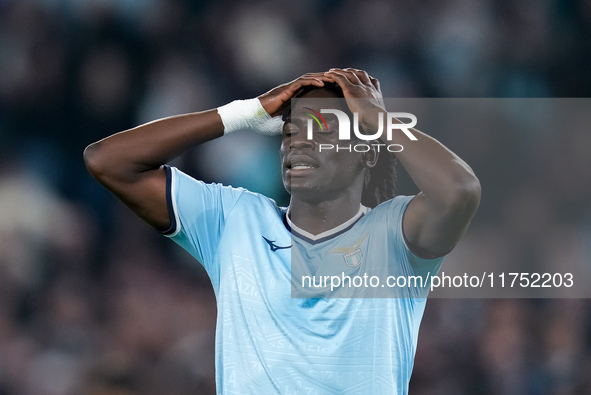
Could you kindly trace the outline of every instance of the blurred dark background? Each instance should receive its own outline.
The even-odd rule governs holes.
[[[591,1],[527,0],[360,0],[246,1],[132,0],[0,0],[0,394],[51,395],[214,394],[214,358],[215,300],[207,277],[189,256],[140,221],[86,173],[82,159],[84,146],[108,135],[163,116],[213,108],[235,99],[252,97],[304,73],[336,67],[360,67],[380,79],[386,97],[591,97]],[[587,299],[432,299],[428,304],[421,330],[410,394],[501,394],[566,395],[591,393],[591,304]],[[577,130],[557,130],[555,136],[517,135],[469,130],[437,137],[474,167],[483,184],[483,203],[467,235],[449,259],[470,259],[485,267],[543,261],[550,270],[559,271],[563,261],[591,262],[591,185],[589,153],[591,136],[587,123]],[[174,163],[197,178],[250,188],[287,203],[280,181],[277,140],[245,133],[212,142],[177,159]],[[399,193],[407,193],[411,187],[402,183]]]

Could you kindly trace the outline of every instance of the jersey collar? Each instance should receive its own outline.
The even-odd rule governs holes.
[[[312,244],[319,243],[333,238],[351,229],[370,209],[362,205],[360,205],[359,211],[350,219],[338,226],[329,230],[323,232],[317,235],[314,235],[296,226],[289,217],[289,208],[284,215],[284,221],[285,225],[292,234]]]

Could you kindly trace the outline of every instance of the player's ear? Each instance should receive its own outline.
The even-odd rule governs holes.
[[[363,154],[363,156],[362,160],[363,160],[366,167],[371,168],[375,167],[378,159],[379,153],[376,148],[377,147],[373,145],[373,141],[372,144],[367,144],[371,147],[368,151]]]

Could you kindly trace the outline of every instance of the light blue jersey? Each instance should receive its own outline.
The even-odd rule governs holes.
[[[403,276],[436,274],[444,258],[426,260],[415,256],[408,248],[402,233],[402,216],[411,197],[397,197],[369,211],[361,209],[357,216],[339,227],[315,237],[289,223],[285,208],[278,207],[273,200],[245,190],[197,181],[175,168],[167,168],[167,196],[172,223],[167,235],[201,262],[211,279],[217,300],[218,314],[216,337],[216,378],[218,394],[406,394],[412,370],[419,326],[425,305],[426,288],[409,288],[413,298],[374,298],[326,297],[294,298],[301,291],[308,292],[299,282],[302,276],[316,274],[354,276],[364,272],[378,277],[389,275]],[[302,264],[292,266],[292,255],[294,260],[304,259]],[[348,296],[334,293],[323,296]]]

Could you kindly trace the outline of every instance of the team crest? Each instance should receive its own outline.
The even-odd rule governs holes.
[[[346,263],[349,267],[356,267],[360,265],[362,261],[363,257],[362,253],[360,249],[358,249],[354,251],[343,256]]]
[[[328,253],[345,253],[344,258],[346,264],[350,267],[356,267],[360,265],[362,261],[363,257],[362,253],[359,247],[370,232],[368,232],[351,247],[341,247],[333,249]]]

